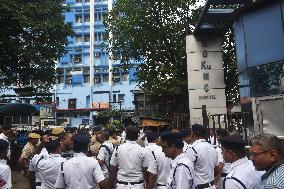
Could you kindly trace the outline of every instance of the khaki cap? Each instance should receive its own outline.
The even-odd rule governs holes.
[[[63,132],[64,132],[64,128],[62,127],[57,127],[52,129],[52,133],[53,135],[57,135]]]
[[[28,138],[38,139],[42,137],[38,134],[34,133],[30,133],[28,136]]]

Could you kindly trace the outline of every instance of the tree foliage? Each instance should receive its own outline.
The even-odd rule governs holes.
[[[72,34],[72,29],[70,25],[64,23],[64,17],[62,16],[62,12],[66,11],[66,7],[62,7],[62,0],[2,0],[0,6],[0,74],[4,82],[6,87],[14,83],[17,87],[24,88],[29,88],[35,92],[47,92],[54,83],[56,78],[55,67],[56,61],[64,52],[64,47],[67,43],[67,36]]]
[[[105,20],[108,32],[112,32],[114,37],[108,42],[111,44],[109,50],[119,54],[124,67],[128,68],[133,60],[145,62],[139,66],[137,75],[140,87],[147,93],[158,94],[174,94],[187,93],[187,77],[185,44],[186,35],[191,33],[191,26],[195,25],[201,11],[196,4],[196,0],[172,0],[156,1],[148,0],[142,1],[118,0],[115,4],[113,9]],[[192,9],[197,10],[199,11],[192,11]]]
[[[236,46],[234,33],[232,29],[230,29],[225,35],[223,39],[223,44],[222,48],[223,52],[223,60],[224,64],[223,64],[225,80],[225,91],[228,105],[229,104],[237,104],[239,101],[239,92],[237,64],[236,55],[236,50],[235,46]]]

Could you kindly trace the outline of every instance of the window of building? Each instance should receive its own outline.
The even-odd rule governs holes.
[[[76,109],[76,98],[72,99],[68,99],[68,109]]]
[[[90,81],[90,76],[89,75],[85,75],[84,78],[84,83],[89,83]]]
[[[116,102],[116,94],[113,94],[113,102]]]
[[[101,69],[99,68],[95,68],[94,71],[96,73],[100,73],[101,71]]]
[[[119,102],[123,102],[125,98],[125,94],[118,94],[118,100]]]
[[[59,107],[59,97],[56,97],[56,107]]]
[[[95,75],[94,82],[95,83],[100,83],[101,81],[101,76],[99,75]]]
[[[76,23],[82,23],[82,16],[76,16]]]
[[[85,4],[86,3],[90,2],[90,0],[85,0]]]
[[[71,84],[72,82],[72,76],[70,75],[71,76],[66,76],[65,84],[66,83],[67,84]]]
[[[80,35],[81,36],[76,36],[76,42],[79,43],[77,42],[82,42],[82,36]]]
[[[103,82],[108,82],[109,78],[109,75],[103,75]]]
[[[74,59],[74,63],[77,64],[82,62],[82,58],[81,55],[75,55]]]
[[[85,15],[84,21],[86,22],[90,22],[90,15]]]
[[[85,68],[83,70],[83,74],[90,74],[90,70]]]
[[[85,35],[84,38],[84,42],[90,42],[90,36],[89,35]]]
[[[127,81],[128,79],[129,74],[122,74],[121,77],[122,81]]]
[[[64,76],[59,76],[59,78],[58,82],[60,83],[64,83]]]
[[[76,3],[82,3],[82,0],[76,0]]]

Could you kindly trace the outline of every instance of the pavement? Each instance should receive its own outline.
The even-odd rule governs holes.
[[[30,189],[30,187],[28,181],[23,175],[20,171],[14,170],[16,171],[12,171],[12,189]]]

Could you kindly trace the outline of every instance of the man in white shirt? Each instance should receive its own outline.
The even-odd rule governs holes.
[[[126,131],[126,143],[122,144],[115,149],[111,159],[110,176],[111,181],[117,181],[117,186],[116,184],[117,189],[144,189],[144,179],[145,171],[144,167],[147,167],[144,165],[145,161],[145,152],[144,148],[137,144],[136,141],[139,134],[139,130],[135,127],[129,126]]]
[[[88,189],[90,188],[95,189],[98,183],[100,189],[109,189],[111,188],[107,180],[104,176],[100,166],[97,160],[92,157],[87,157],[88,148],[90,140],[87,136],[81,133],[77,133],[73,138],[73,149],[75,152],[74,156],[70,159],[62,164],[59,172],[58,173],[56,182],[55,187],[57,189]]]
[[[110,164],[110,160],[114,150],[113,144],[109,141],[109,134],[107,131],[103,131],[102,133],[97,136],[97,140],[102,144],[99,150],[99,152],[97,158],[99,163],[101,167],[105,177],[108,177],[109,173],[108,168],[109,170]]]
[[[222,152],[225,162],[231,163],[231,169],[230,173],[226,176],[223,182],[223,188],[226,189],[258,189],[260,185],[262,173],[255,170],[255,167],[254,167],[252,162],[246,157],[245,150],[245,141],[239,136],[235,134],[220,139]]]
[[[60,143],[58,139],[53,139],[55,140],[51,140],[46,144],[46,148],[49,154],[43,158],[38,160],[36,167],[36,171],[38,172],[40,176],[42,181],[41,188],[44,189],[55,189],[55,184],[58,172],[60,171],[61,163],[65,161],[65,159],[61,157],[60,152],[61,154]]]
[[[9,136],[10,138],[12,133],[11,126],[12,125],[8,125],[6,124],[2,126],[2,133],[0,135],[0,139],[2,139],[8,142],[9,145],[8,148],[7,156],[10,161],[11,151],[11,147],[9,139]]]
[[[171,160],[165,156],[166,155],[162,152],[162,148],[158,145],[160,141],[159,138],[159,134],[156,132],[148,132],[147,135],[148,143],[149,141],[148,146],[145,147],[146,157],[145,166],[149,167],[148,168],[147,170],[148,174],[148,179],[147,189],[166,189],[168,174],[171,168],[171,166],[170,168]]]
[[[0,139],[0,189],[11,189],[12,185],[11,178],[11,170],[9,166],[7,164],[7,155],[9,147],[9,143],[6,140]]]
[[[220,142],[220,138],[223,138],[229,135],[227,131],[224,129],[217,129],[216,132],[217,137],[218,145],[216,148],[216,149],[218,156],[218,164],[217,169],[218,169],[217,173],[218,173],[215,177],[216,185],[220,188],[218,189],[223,189],[223,181],[228,174],[231,170],[231,163],[226,163],[223,157]]]
[[[215,170],[218,164],[218,158],[217,153],[214,147],[206,141],[207,135],[207,128],[203,126],[198,124],[194,124],[193,126],[192,124],[192,133],[191,138],[193,143],[192,144],[190,148],[186,151],[186,155],[191,159],[194,164],[194,170],[196,179],[197,189],[216,189],[214,179]]]
[[[169,132],[171,133],[166,133],[161,136],[162,140],[162,141],[161,145],[166,157],[171,158],[172,160],[171,166],[171,170],[169,172],[169,176],[167,180],[167,189],[195,189],[195,178],[193,168],[194,170],[193,165],[191,161],[183,152],[183,143],[180,137],[177,133],[173,133]]]

